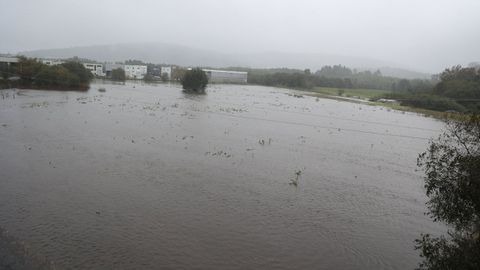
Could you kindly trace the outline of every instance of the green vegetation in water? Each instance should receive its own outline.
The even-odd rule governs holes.
[[[153,82],[157,81],[153,75],[148,73],[146,74],[145,75],[143,79],[146,82]]]
[[[126,75],[124,69],[120,68],[115,68],[117,69],[113,69],[111,73],[111,78],[113,81],[117,81],[124,82],[126,79]]]
[[[267,140],[265,139],[260,139],[258,142],[259,144],[263,146],[266,145],[270,145],[273,141],[273,139],[269,138]]]
[[[297,187],[299,183],[299,181],[303,172],[305,169],[304,167],[303,169],[295,170],[294,175],[294,177],[290,179],[289,185],[291,185]]]
[[[181,83],[184,90],[184,91],[192,93],[201,94],[205,94],[205,90],[208,83],[208,78],[206,74],[202,69],[198,68],[193,68],[195,69],[187,70],[185,73],[182,79],[181,78]]]
[[[19,77],[19,80],[15,82],[15,87],[22,88],[54,90],[88,90],[90,82],[93,78],[91,72],[78,62],[66,62],[59,65],[49,66],[40,62],[35,59],[23,57],[19,57],[19,61],[13,69],[15,75]]]

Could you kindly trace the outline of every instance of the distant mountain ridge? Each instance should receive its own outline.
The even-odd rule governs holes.
[[[208,50],[194,48],[178,45],[163,43],[135,43],[130,44],[100,45],[53,49],[49,49],[19,52],[19,54],[31,57],[56,58],[69,58],[75,56],[101,61],[113,62],[131,59],[136,59],[152,63],[174,64],[184,66],[195,66],[228,67],[232,66],[258,68],[277,68],[284,67],[302,69],[309,68],[313,70],[320,69],[322,66],[340,64],[351,68],[355,68],[363,70],[374,70],[379,69],[385,75],[411,79],[414,78],[430,78],[429,74],[398,68],[392,68],[397,64],[384,61],[366,58],[327,54],[311,53],[293,53],[275,52],[253,53],[221,53]]]

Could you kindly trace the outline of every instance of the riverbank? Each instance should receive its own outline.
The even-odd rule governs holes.
[[[437,111],[408,106],[392,103],[387,103],[375,101],[372,101],[372,99],[378,98],[385,94],[391,93],[391,91],[374,89],[344,89],[334,88],[316,87],[310,90],[296,90],[301,91],[308,95],[316,97],[326,98],[349,102],[366,104],[373,106],[381,106],[390,109],[405,112],[411,112],[420,114],[424,116],[436,118],[438,119],[455,118],[459,117],[462,114]]]

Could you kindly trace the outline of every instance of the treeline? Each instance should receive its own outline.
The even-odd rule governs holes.
[[[379,72],[364,71],[358,72],[347,67],[339,65],[333,66],[325,66],[313,74],[309,70],[287,69],[235,69],[249,72],[248,82],[253,84],[301,89],[311,89],[315,87],[324,87],[344,89],[374,89],[390,91],[390,94],[377,97],[397,100],[403,105],[440,111],[472,112],[476,113],[480,112],[480,67],[465,67],[457,66],[447,69],[439,75],[437,79],[426,80],[418,79],[406,79],[384,76]]]
[[[58,65],[49,66],[40,62],[35,59],[23,57],[19,57],[19,61],[10,67],[9,67],[8,71],[3,70],[2,74],[4,78],[4,85],[7,81],[10,87],[38,89],[69,90],[88,90],[90,82],[93,78],[91,72],[78,62],[71,61]]]
[[[463,68],[459,65],[445,70],[440,75],[440,81],[429,90],[425,92],[407,92],[393,93],[386,96],[387,98],[391,98],[399,100],[401,104],[410,106],[443,111],[453,110],[459,112],[480,113],[480,68],[471,67]]]
[[[295,88],[304,89],[310,89],[314,87],[325,87],[349,89],[373,89],[393,91],[406,91],[415,92],[428,91],[433,85],[433,81],[417,79],[412,80],[402,79],[393,77],[383,76],[380,71],[373,72],[369,71],[358,72],[347,67],[338,65],[332,66],[325,66],[314,74],[311,73],[309,69],[303,70],[280,69],[267,70],[249,69],[248,83],[254,84]]]

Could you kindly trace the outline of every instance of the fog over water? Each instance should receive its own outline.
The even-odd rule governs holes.
[[[255,1],[251,0],[233,1],[208,0],[204,1],[142,1],[76,1],[68,0],[64,1],[2,0],[0,12],[1,33],[0,52],[16,53],[20,51],[104,44],[147,42],[159,42],[175,44],[225,53],[246,53],[275,52],[332,54],[377,59],[397,66],[431,73],[440,71],[447,67],[458,64],[466,65],[470,62],[480,60],[479,46],[480,42],[480,1],[470,0],[446,1],[442,0],[406,1],[382,1],[378,0],[356,1],[333,1],[277,0]]]

